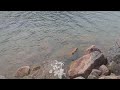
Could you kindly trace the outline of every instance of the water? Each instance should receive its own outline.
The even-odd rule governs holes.
[[[40,64],[44,61],[51,60],[60,60],[64,61],[66,60],[65,55],[73,48],[77,47],[79,50],[79,57],[84,54],[83,53],[84,49],[93,44],[97,45],[104,52],[110,48],[115,42],[115,40],[119,39],[120,31],[120,12],[118,11],[0,11],[0,74],[4,75],[10,78],[12,78],[13,75],[16,69],[21,66],[26,65]]]

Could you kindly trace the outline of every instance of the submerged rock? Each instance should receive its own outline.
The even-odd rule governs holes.
[[[83,76],[83,77],[87,78],[90,73],[91,73],[92,69],[97,68],[103,64],[107,64],[107,61],[103,54],[99,51],[96,51],[89,53],[76,60],[72,62],[69,68],[68,73],[68,74],[70,78],[74,78],[79,76]]]
[[[15,74],[15,77],[23,77],[29,74],[30,72],[30,67],[28,66],[24,66],[19,68],[18,69]]]

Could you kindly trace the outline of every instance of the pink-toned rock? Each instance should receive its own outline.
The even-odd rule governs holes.
[[[110,73],[109,69],[104,65],[101,65],[99,68],[99,69],[102,73],[102,75],[109,75]]]
[[[102,53],[98,51],[93,51],[95,52],[90,52],[92,53],[87,54],[80,58],[72,62],[70,66],[68,71],[68,75],[70,78],[74,78],[78,76],[82,76],[86,78],[87,78],[90,73],[91,73],[92,69],[96,68],[100,68],[98,67],[101,66],[103,64],[107,64],[107,60],[106,59]]]
[[[29,74],[30,72],[30,67],[28,66],[24,66],[19,68],[18,69],[15,74],[15,77],[23,77]]]
[[[85,50],[85,54],[90,54],[92,52],[97,51],[101,53],[100,49],[98,49],[95,45],[91,45],[90,47]]]

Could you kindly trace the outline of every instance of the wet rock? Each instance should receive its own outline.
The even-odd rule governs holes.
[[[86,79],[84,77],[80,76],[75,78],[73,79]]]
[[[92,52],[88,54],[87,54],[80,58],[72,62],[70,66],[68,71],[68,75],[70,78],[74,78],[78,76],[82,76],[86,78],[87,78],[90,73],[91,73],[92,69],[97,68],[103,64],[107,64],[107,60],[106,59],[102,53],[98,51],[93,51],[95,52]]]
[[[117,64],[117,63],[113,61],[109,63],[108,68],[111,72],[117,75],[120,75],[120,64]]]
[[[69,51],[65,57],[67,60],[72,61],[78,58],[79,57],[78,48],[74,48],[70,51]]]
[[[92,52],[97,51],[101,53],[100,49],[98,49],[95,45],[91,45],[90,47],[85,50],[85,54],[90,54]]]
[[[99,68],[99,69],[102,73],[102,75],[109,75],[110,73],[109,69],[104,65],[101,65]]]
[[[21,67],[16,71],[15,76],[16,77],[23,77],[29,74],[30,72],[30,67],[28,66],[25,66]]]
[[[2,75],[0,75],[0,79],[6,79],[6,77]]]
[[[78,48],[74,48],[70,53],[70,55],[76,54],[74,53],[77,52]]]

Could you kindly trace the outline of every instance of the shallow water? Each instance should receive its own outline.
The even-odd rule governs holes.
[[[0,11],[0,74],[4,75],[10,78],[12,78],[12,76],[15,70],[19,67],[25,65],[30,65],[42,63],[43,61],[52,60],[60,60],[64,61],[66,60],[65,55],[73,48],[77,47],[79,50],[79,58],[83,53],[84,49],[93,44],[97,45],[104,52],[110,48],[115,42],[119,38],[120,30],[120,12],[118,11]]]

